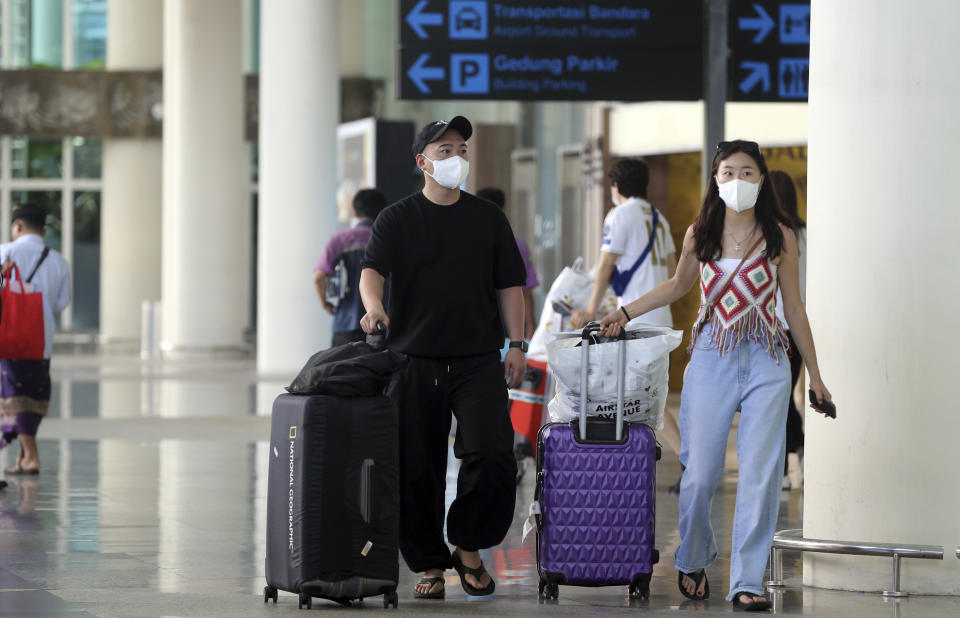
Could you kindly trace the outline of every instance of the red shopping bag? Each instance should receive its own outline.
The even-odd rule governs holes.
[[[3,286],[0,290],[0,359],[25,359],[38,360],[43,359],[45,340],[42,295],[40,291],[27,291],[15,262],[5,273]]]

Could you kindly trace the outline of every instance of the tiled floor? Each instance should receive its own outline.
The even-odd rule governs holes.
[[[55,394],[52,411],[39,432],[43,473],[33,478],[8,477],[11,486],[0,492],[0,616],[265,616],[300,615],[295,596],[282,593],[278,604],[263,604],[266,476],[269,402],[280,389],[279,383],[258,382],[251,360],[183,361],[148,366],[132,356],[66,354],[54,357]],[[730,524],[736,474],[729,470],[714,507],[714,525],[721,539],[721,559],[708,570],[715,598],[703,603],[688,602],[677,592],[671,554],[678,542],[676,499],[665,490],[680,473],[676,459],[667,449],[658,471],[657,534],[662,560],[655,572],[649,601],[630,601],[620,588],[581,589],[562,586],[559,601],[539,602],[533,538],[521,543],[522,522],[533,493],[533,474],[527,474],[519,488],[515,523],[504,545],[484,554],[499,583],[494,600],[469,599],[461,591],[455,573],[449,571],[447,601],[413,601],[411,591],[415,576],[401,568],[400,613],[433,614],[585,615],[639,613],[657,615],[693,610],[728,615],[731,607],[721,599],[726,589]],[[898,602],[884,600],[880,595],[817,590],[799,586],[799,559],[794,554],[785,563],[788,587],[773,596],[776,613],[824,616],[960,616],[960,598],[914,596]],[[800,491],[783,492],[780,528],[800,527],[802,504]],[[317,600],[313,612],[354,612]],[[382,611],[378,598],[366,602],[365,611]],[[0,458],[10,461],[15,445]]]

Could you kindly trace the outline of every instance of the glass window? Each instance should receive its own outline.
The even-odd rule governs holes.
[[[24,68],[29,66],[30,62],[30,0],[11,0],[9,6],[10,10],[9,14],[10,22],[9,28],[10,40],[10,58],[7,58],[5,63],[8,68]]]
[[[61,191],[11,191],[11,203],[14,205],[27,202],[33,203],[45,208],[47,214],[45,230],[45,244],[55,250],[61,251],[62,224],[61,215]]]
[[[260,39],[259,25],[260,19],[260,0],[243,0],[243,34],[242,38],[243,52],[243,70],[245,74],[258,74],[260,61],[259,55]]]
[[[82,137],[73,137],[72,142],[74,157],[74,176],[78,178],[86,178],[90,179],[101,178],[102,174],[102,140]]]
[[[95,329],[99,327],[100,265],[100,215],[101,193],[97,191],[75,193],[73,202],[74,214],[74,234],[73,257],[71,265],[71,275],[74,281],[83,283],[74,286],[73,309],[73,329]]]
[[[30,4],[29,21],[29,42],[30,58],[29,67],[34,68],[63,68],[63,0],[32,0]]]
[[[62,174],[62,163],[63,141],[58,139],[11,138],[11,174],[13,178],[60,178]]]
[[[75,68],[80,69],[101,69],[105,68],[107,36],[107,0],[73,0],[74,58]]]

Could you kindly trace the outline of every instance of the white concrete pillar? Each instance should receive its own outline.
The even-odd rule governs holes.
[[[164,93],[162,306],[164,351],[228,348],[241,346],[243,330],[248,325],[249,255],[250,247],[249,200],[246,188],[247,163],[243,142],[242,4],[233,0],[165,0],[164,5]]]
[[[139,338],[142,300],[160,300],[161,287],[162,142],[158,139],[105,139],[103,145],[103,183],[101,225],[101,241],[100,331],[104,341],[135,341]],[[163,65],[163,0],[112,0],[108,12],[108,40],[106,65],[108,70],[155,70]]]
[[[329,237],[336,229],[335,177],[336,129],[339,118],[338,3],[307,0],[287,0],[261,4],[260,138],[258,260],[258,368],[261,373],[285,374],[297,371],[311,354],[330,345],[332,320],[321,308],[313,288],[312,271]]]
[[[100,333],[106,343],[132,342],[139,338],[142,300],[159,300],[161,292],[162,144],[161,139],[103,139],[103,182],[101,220]],[[106,64],[108,70],[155,70],[163,65],[163,0],[111,0],[107,14],[108,40]],[[159,503],[156,483],[142,481],[157,478],[160,461],[158,446],[120,440],[102,440],[99,447],[99,487],[135,496],[145,504]],[[157,383],[144,377],[140,381],[127,379],[100,381],[100,418],[126,418],[155,415],[154,409],[145,409],[143,398]],[[100,519],[112,527],[130,519],[130,512],[114,511],[104,504]],[[158,526],[156,515],[138,513],[144,519],[131,522],[135,525]],[[118,467],[129,471],[130,475],[116,476]],[[104,540],[111,541],[109,532],[104,531]]]
[[[826,383],[839,407],[835,422],[811,413],[806,414],[804,534],[809,537],[842,540],[944,545],[945,561],[903,560],[902,589],[916,593],[960,595],[960,562],[953,555],[960,542],[960,496],[955,457],[960,427],[956,398],[958,337],[953,310],[960,302],[956,279],[956,235],[960,225],[960,211],[955,204],[957,153],[960,148],[960,75],[956,68],[960,44],[954,28],[960,20],[960,3],[918,0],[908,6],[864,0],[813,0],[809,116],[807,306]],[[808,554],[804,560],[804,584],[829,588],[876,591],[891,587],[891,561],[881,558]]]

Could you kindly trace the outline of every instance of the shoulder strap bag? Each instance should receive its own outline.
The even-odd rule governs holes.
[[[26,283],[31,283],[33,278],[41,265],[44,261],[48,255],[50,251],[49,247],[45,247],[43,251],[39,260],[30,273],[26,279]]]
[[[615,266],[610,281],[610,285],[614,292],[618,297],[622,295],[631,280],[633,275],[649,254],[652,248],[656,238],[656,234],[659,217],[656,207],[651,205],[652,215],[652,223],[650,236],[647,244],[645,248],[631,268],[625,271],[620,271]]]
[[[16,263],[12,263],[8,270],[5,284],[0,292],[0,357],[4,359],[23,359],[36,360],[43,359],[45,343],[42,292],[27,292]]]

